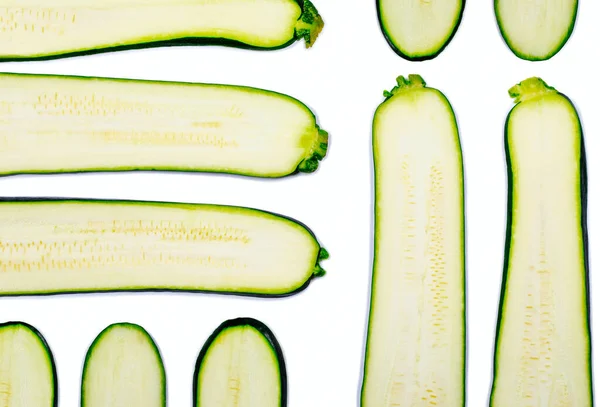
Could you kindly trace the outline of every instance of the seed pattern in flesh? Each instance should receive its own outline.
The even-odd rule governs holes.
[[[194,265],[200,267],[232,270],[248,268],[246,264],[232,258],[195,253],[190,249],[174,253],[172,245],[189,243],[214,242],[246,245],[251,241],[247,231],[234,227],[200,223],[190,224],[178,221],[120,220],[122,221],[93,221],[76,225],[58,225],[51,227],[52,231],[46,240],[13,241],[6,238],[0,241],[0,255],[4,259],[0,264],[0,272],[21,272],[63,270],[79,270],[105,268],[120,265],[140,266],[145,265]],[[123,236],[136,237],[140,240],[129,240],[126,244],[118,238]]]
[[[77,16],[75,10],[67,9],[44,7],[0,7],[0,32],[6,34],[10,34],[49,35],[59,36],[64,35],[66,30],[77,23]],[[10,36],[3,40],[10,41]]]
[[[220,104],[218,100],[208,100],[204,103],[200,100],[186,104],[164,102],[159,99],[153,102],[130,99],[125,96],[118,97],[98,95],[94,93],[82,95],[77,95],[55,91],[40,93],[32,104],[33,109],[41,116],[76,116],[109,117],[140,115],[150,117],[174,117],[188,119],[196,123],[200,115],[222,116],[229,118],[240,118],[244,116],[242,108],[226,99],[222,99]],[[148,95],[146,99],[153,100],[156,96]]]
[[[546,240],[543,214],[544,209],[540,208],[539,226],[540,230],[539,239],[540,243],[537,255],[537,264],[529,265],[525,304],[523,333],[521,343],[522,349],[517,384],[517,391],[523,403],[522,407],[569,407],[573,406],[568,383],[562,372],[554,370],[561,365],[555,361],[557,349],[553,348],[553,341],[555,334],[555,296],[547,256]]]
[[[427,343],[428,347],[435,355],[435,365],[441,368],[447,368],[448,345],[446,337],[449,330],[448,323],[450,315],[448,308],[448,277],[446,271],[446,259],[444,241],[444,180],[441,165],[437,164],[430,167],[429,182],[428,216],[427,235],[427,267],[425,279],[423,299],[427,302],[425,311],[422,316],[426,321],[425,326],[429,330],[428,337],[431,341]],[[427,401],[427,406],[445,405],[447,401],[443,387],[438,383],[437,372],[435,368],[427,373],[424,383],[424,391],[421,395],[421,400]],[[424,366],[435,366],[430,362]]]
[[[0,407],[10,407],[10,402],[12,394],[12,391],[10,383],[6,382],[1,382],[0,380]]]
[[[427,345],[432,349],[437,349],[436,354],[442,355],[447,344],[443,336],[447,333],[446,323],[448,314],[447,295],[447,277],[445,271],[444,241],[443,237],[444,221],[443,215],[444,201],[443,175],[439,164],[430,167],[427,195],[426,258],[425,269],[419,273],[416,258],[416,195],[408,158],[406,155],[401,164],[401,178],[404,195],[403,209],[402,213],[405,220],[402,225],[403,235],[402,245],[404,258],[403,267],[403,284],[414,286],[420,294],[417,299],[418,325],[416,343],[417,348],[414,353],[412,362],[408,360],[406,349],[412,347],[406,336],[411,334],[410,326],[403,326],[400,330],[402,337],[397,346],[394,356],[393,370],[387,385],[385,400],[385,407],[418,406],[435,407],[445,405],[445,390],[438,384],[434,371],[421,371],[422,365],[427,365],[427,361],[422,361],[420,349],[423,341],[431,336],[432,343]],[[405,372],[412,368],[413,374],[412,378],[406,376]],[[425,327],[433,332],[423,332]],[[410,392],[405,389],[415,389]]]
[[[93,94],[84,96],[55,92],[46,92],[38,95],[36,101],[31,104],[20,104],[18,109],[20,117],[27,117],[26,106],[31,106],[38,116],[71,117],[71,130],[56,131],[52,122],[44,121],[35,123],[47,123],[45,128],[30,129],[29,133],[42,138],[51,137],[53,143],[62,143],[75,144],[88,141],[84,136],[101,143],[113,143],[137,145],[141,143],[152,145],[189,145],[219,148],[239,147],[239,141],[222,129],[225,122],[242,123],[244,115],[243,110],[237,105],[225,100],[220,104],[213,102],[209,104],[189,104],[184,106],[173,103],[147,102],[119,97],[107,97]],[[0,133],[0,146],[6,148],[13,143],[20,143],[21,137],[15,137],[15,131],[12,127],[28,129],[29,123],[2,119],[2,115],[8,115],[13,111],[12,104],[0,101],[0,124],[8,125],[12,129]],[[137,118],[136,128],[123,130],[123,127],[131,127],[127,124]],[[245,121],[245,126],[251,129],[252,121]],[[96,118],[97,125],[89,122],[89,118]],[[176,127],[173,123],[180,123]]]
[[[239,343],[236,341],[232,341],[231,357],[229,365],[227,381],[227,402],[225,405],[232,407],[236,407],[240,405],[241,389],[241,382],[242,380],[241,375],[242,371],[245,367],[245,357],[248,346],[248,334],[246,328],[242,328],[241,332],[239,335]]]

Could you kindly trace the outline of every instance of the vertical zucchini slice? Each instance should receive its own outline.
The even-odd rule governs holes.
[[[385,92],[386,100],[377,108],[373,123],[373,143],[375,174],[375,238],[371,301],[361,400],[362,407],[425,406],[461,407],[465,401],[465,276],[464,231],[464,197],[462,155],[457,124],[451,104],[439,90],[427,87],[419,75],[410,75],[407,79],[398,77],[398,85],[390,92]]]
[[[307,47],[312,46],[323,26],[323,21],[316,9],[309,0],[299,2],[293,0],[171,0],[166,2],[159,0],[130,1],[124,0],[57,0],[50,4],[41,0],[1,0],[0,5],[0,60],[26,60],[84,54],[103,51],[166,45],[219,44],[258,49],[272,49],[283,48],[300,39],[305,39]]]
[[[543,0],[533,1],[511,0],[495,0],[495,14],[502,35],[508,46],[515,55],[522,59],[534,61],[540,61],[550,59],[561,50],[568,40],[574,28],[578,6],[578,0]]]
[[[208,339],[202,349],[197,360],[194,376],[194,387],[193,391],[194,407],[284,407],[287,403],[287,388],[286,369],[282,351],[274,335],[268,327],[260,321],[250,318],[240,318],[226,321],[220,325]]]
[[[58,403],[57,383],[55,366],[52,353],[44,338],[33,326],[20,322],[0,323],[0,407],[56,407]]]
[[[587,188],[585,154],[582,130],[576,109],[567,97],[548,86],[540,78],[529,78],[509,90],[516,103],[506,120],[505,137],[509,180],[508,203],[508,218],[504,273],[498,323],[493,386],[490,405],[494,407],[565,406],[592,407],[591,356],[587,268],[586,195]]]
[[[283,177],[294,173],[315,171],[327,152],[328,134],[320,129],[311,110],[301,102],[289,96],[260,89],[236,86],[42,75],[0,74],[0,175],[27,173],[67,173],[72,172],[146,170],[220,172],[260,177]]]
[[[81,394],[81,407],[166,407],[166,385],[165,372],[160,353],[151,336],[140,326],[128,323],[117,323],[110,326],[100,333],[91,346],[87,353],[83,371]]]
[[[289,295],[306,287],[312,278],[325,274],[318,262],[328,256],[309,229],[294,220],[277,215],[247,208],[211,205],[124,201],[46,200],[25,200],[0,201],[0,295],[39,294],[106,291],[174,290],[205,291],[274,296]]]
[[[433,59],[443,51],[453,38],[461,22],[466,0],[377,0],[377,6],[380,26],[388,43],[395,52],[402,57],[409,60],[418,61]]]

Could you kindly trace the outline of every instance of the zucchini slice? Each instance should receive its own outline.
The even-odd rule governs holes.
[[[569,39],[574,28],[578,7],[578,0],[543,0],[533,1],[511,0],[495,0],[495,14],[502,36],[510,49],[519,58],[532,61],[541,61],[550,59],[559,52]]]
[[[287,380],[285,363],[281,348],[274,335],[268,327],[260,321],[250,318],[239,318],[226,321],[220,325],[208,339],[203,347],[197,360],[194,376],[193,398],[195,407],[283,407],[287,405]]]
[[[50,4],[40,0],[1,0],[0,13],[0,60],[22,60],[45,59],[115,50],[173,45],[217,44],[256,49],[276,49],[285,47],[300,39],[304,39],[308,48],[314,43],[324,24],[317,10],[309,0],[172,0],[167,2],[159,0],[130,1],[122,0],[59,0]]]
[[[81,407],[166,407],[166,386],[165,371],[159,350],[148,332],[138,325],[127,323],[118,323],[109,326],[99,334],[90,347],[86,356],[83,372],[81,395]]]
[[[9,322],[0,325],[0,407],[56,407],[58,403],[58,391],[55,366],[53,356],[49,347],[42,335],[33,326],[20,322]]]
[[[465,265],[464,242],[464,187],[461,149],[457,124],[451,104],[439,90],[427,87],[419,75],[409,75],[408,80],[399,76],[397,86],[390,92],[383,92],[387,99],[377,108],[373,123],[373,142],[375,177],[375,236],[371,301],[361,399],[363,407],[428,406],[460,407],[465,404]]]
[[[499,312],[491,407],[565,406],[592,407],[591,353],[589,315],[586,215],[587,187],[584,143],[581,125],[576,109],[568,98],[547,85],[540,78],[529,78],[509,90],[516,103],[506,120],[505,137],[509,181],[508,200],[508,218],[504,272]]]
[[[400,56],[408,60],[419,61],[433,59],[443,51],[453,38],[461,22],[466,0],[377,0],[377,7],[380,27],[390,47]]]
[[[310,230],[294,220],[254,209],[213,205],[123,201],[13,199],[0,202],[0,295],[46,294],[57,293],[109,291],[176,290],[219,292],[273,296],[289,295],[305,288],[313,277],[325,274],[318,262],[328,256]]]
[[[327,152],[328,134],[319,128],[314,115],[308,107],[292,97],[264,90],[239,86],[41,75],[13,74],[0,74],[0,175],[27,173],[52,173],[104,171],[153,170],[219,172],[261,177],[283,177],[294,173],[315,171]]]

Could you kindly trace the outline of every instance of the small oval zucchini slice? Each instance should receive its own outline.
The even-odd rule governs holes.
[[[197,360],[194,376],[194,386],[193,393],[194,407],[284,407],[287,403],[287,384],[286,369],[282,350],[273,333],[264,323],[252,318],[239,318],[223,322],[208,339],[202,349]]]
[[[116,323],[103,330],[94,341],[90,347],[86,356],[83,372],[81,392],[81,407],[166,407],[166,380],[165,371],[159,350],[148,332],[138,325],[127,323]]]
[[[452,39],[459,27],[465,6],[465,0],[377,0],[377,6],[380,26],[388,43],[397,54],[408,60],[419,61],[432,59],[442,52]]]
[[[495,14],[502,36],[510,49],[519,58],[532,61],[548,60],[558,53],[569,39],[574,28],[578,7],[578,0],[540,0],[534,1],[512,0],[495,0]]]
[[[58,0],[51,3],[41,0],[1,0],[0,5],[0,60],[23,60],[46,59],[116,50],[173,45],[217,44],[256,49],[276,49],[285,47],[300,39],[304,39],[308,48],[314,43],[324,24],[317,10],[309,0],[165,0],[130,1],[126,0]]]
[[[508,218],[504,270],[498,320],[493,380],[490,407],[564,406],[593,407],[592,394],[591,348],[587,230],[587,186],[585,148],[581,123],[575,107],[567,97],[534,76],[508,90],[516,103],[506,120],[505,139],[508,179]]]
[[[56,407],[58,403],[58,391],[56,371],[53,356],[49,347],[42,335],[33,327],[22,322],[9,322],[0,325],[0,407]]]

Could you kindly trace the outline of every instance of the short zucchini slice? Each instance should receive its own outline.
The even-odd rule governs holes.
[[[328,256],[310,230],[294,220],[273,214],[248,208],[195,204],[121,201],[45,200],[0,200],[0,295],[13,295],[108,291],[181,290],[276,296],[289,295],[305,288],[313,277],[325,274],[318,262]]]
[[[397,88],[385,93],[386,99],[377,109],[373,123],[373,143],[375,174],[375,238],[371,301],[361,400],[362,407],[429,406],[462,407],[465,402],[465,265],[464,242],[464,197],[462,155],[457,123],[451,104],[439,90],[427,87],[419,75],[410,75],[407,79],[399,76]]]
[[[509,181],[508,202],[508,218],[504,273],[498,323],[491,407],[567,406],[592,407],[591,348],[589,317],[587,239],[586,223],[587,187],[584,143],[581,125],[576,109],[568,98],[547,85],[540,78],[529,78],[509,90],[516,103],[506,120],[505,137]]]
[[[58,391],[55,366],[53,356],[44,338],[33,326],[20,322],[0,323],[0,407],[56,407],[58,403]]]
[[[304,39],[308,48],[314,43],[324,24],[317,10],[309,0],[299,2],[293,0],[173,0],[166,2],[159,0],[131,1],[121,0],[59,0],[50,4],[40,0],[1,0],[0,9],[0,60],[21,60],[44,59],[114,50],[172,45],[218,44],[257,49],[276,49],[285,47],[300,39]]]
[[[42,75],[0,74],[0,175],[31,173],[68,173],[77,172],[147,170],[218,172],[260,177],[281,177],[300,172],[314,172],[326,154],[328,135],[317,125],[315,116],[307,106],[292,97],[265,90],[238,86]]]
[[[519,58],[532,61],[548,60],[558,53],[567,42],[574,28],[578,7],[578,0],[543,0],[533,1],[511,0],[495,0],[495,14],[502,35],[509,48]]]
[[[128,323],[118,323],[109,326],[99,334],[88,351],[84,365],[81,392],[81,407],[166,407],[166,378],[161,356],[158,348],[149,334],[140,326]]]
[[[239,318],[226,321],[219,326],[205,343],[197,360],[194,378],[193,398],[195,407],[283,407],[287,405],[287,382],[286,369],[282,350],[273,333],[263,322],[250,318]]]
[[[397,54],[408,60],[419,61],[433,59],[443,51],[453,38],[461,22],[466,0],[377,0],[377,6],[380,26],[388,43]]]

